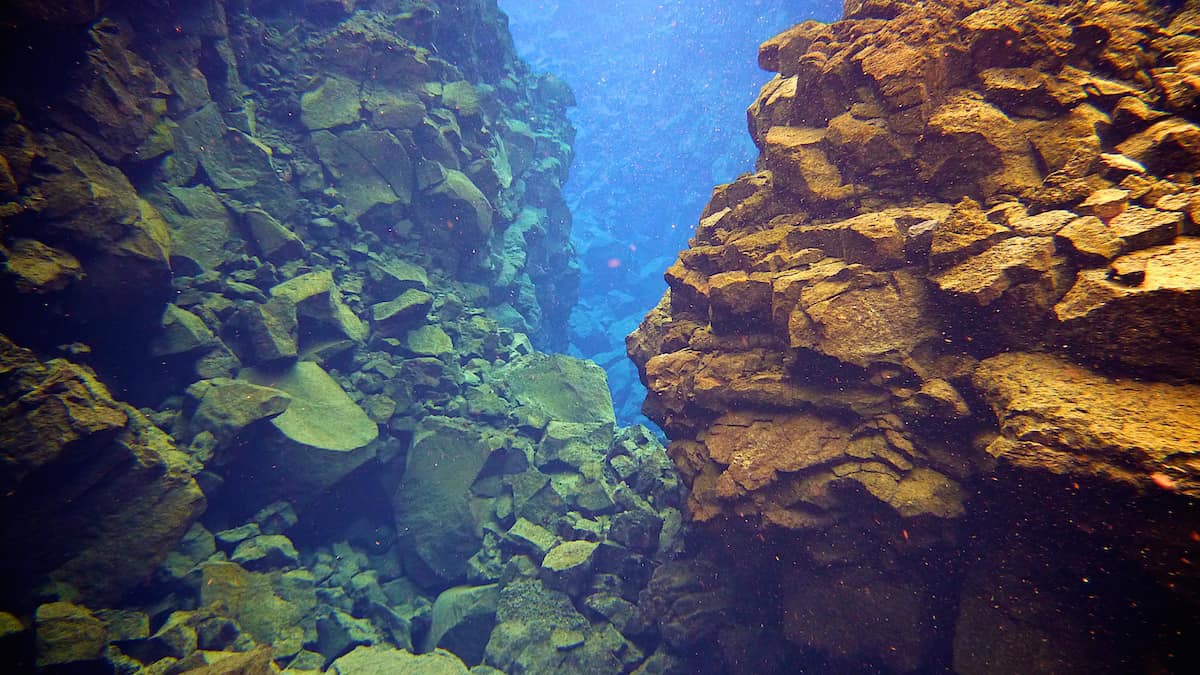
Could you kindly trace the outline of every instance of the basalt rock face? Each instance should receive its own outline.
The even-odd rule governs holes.
[[[759,64],[777,73],[748,111],[750,133],[760,148],[758,172],[717,188],[689,246],[666,274],[669,291],[627,342],[650,393],[643,408],[672,438],[668,450],[691,489],[688,514],[727,544],[759,556],[764,575],[783,590],[774,625],[795,651],[831,664],[906,672],[948,667],[963,673],[1103,671],[1162,658],[1174,669],[1196,657],[1170,631],[1193,634],[1199,575],[1194,568],[1200,473],[1200,375],[1197,186],[1195,45],[1200,44],[1200,10],[1191,3],[847,2],[842,22],[800,24],[761,46]],[[1116,569],[1133,579],[1125,593],[1169,608],[1155,619],[1137,606],[1117,607]]]
[[[571,160],[570,89],[551,75],[534,75],[516,58],[495,0],[461,2],[318,0],[211,2],[20,2],[0,9],[0,335],[0,649],[12,672],[279,672],[496,672],[634,672],[666,672],[680,664],[636,608],[656,566],[683,550],[682,489],[663,447],[646,428],[617,428],[604,372],[592,363],[537,352],[535,345],[562,346],[576,281],[561,187]]]

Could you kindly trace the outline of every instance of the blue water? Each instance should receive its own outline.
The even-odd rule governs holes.
[[[574,164],[564,193],[574,217],[573,240],[582,270],[580,297],[571,319],[571,354],[597,361],[607,371],[619,422],[651,424],[639,413],[644,391],[624,351],[624,338],[659,300],[665,287],[661,276],[685,245],[714,186],[753,169],[756,151],[746,131],[745,110],[771,75],[756,68],[757,45],[786,28],[807,19],[831,21],[839,17],[842,3],[832,0],[614,0],[605,4],[584,0],[500,0],[500,7],[507,13],[518,52],[535,70],[553,73],[572,85],[578,104],[569,115],[578,129]]]

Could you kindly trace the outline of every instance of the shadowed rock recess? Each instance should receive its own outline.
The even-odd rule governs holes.
[[[717,187],[689,245],[666,274],[669,291],[626,343],[649,391],[644,410],[671,438],[668,450],[690,491],[686,512],[698,525],[697,540],[721,541],[700,555],[719,579],[661,586],[664,604],[702,589],[733,599],[728,615],[708,622],[714,640],[689,642],[737,672],[764,672],[803,662],[818,672],[1096,673],[1189,671],[1197,666],[1200,605],[1200,238],[1200,6],[1196,2],[846,1],[844,21],[800,24],[762,45],[758,63],[777,74],[748,110],[749,130],[760,151],[756,173]]]

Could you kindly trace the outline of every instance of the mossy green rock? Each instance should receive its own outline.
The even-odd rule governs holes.
[[[438,647],[449,650],[471,665],[482,662],[488,638],[495,624],[500,592],[497,583],[480,586],[463,586],[450,588],[440,594],[434,602],[431,615],[431,624],[422,651],[429,652]]]
[[[373,457],[375,453],[372,443],[378,436],[378,426],[317,363],[299,362],[281,371],[262,368],[244,369],[239,377],[253,383],[278,389],[293,397],[287,411],[271,419],[271,423],[279,433],[272,443],[271,449],[246,460],[254,468],[250,474],[264,474],[247,485],[246,489],[270,492],[274,496],[303,503],[312,499]]]
[[[453,111],[461,118],[478,117],[482,112],[480,95],[477,89],[465,80],[447,83],[443,88],[442,101],[445,106]]]
[[[352,218],[357,219],[377,207],[395,204],[408,205],[412,200],[415,177],[413,166],[404,145],[389,131],[360,128],[335,135],[327,131],[313,132],[312,139],[322,164],[333,178],[344,205]]]
[[[477,241],[491,231],[493,222],[492,207],[486,197],[467,175],[457,169],[445,168],[444,179],[423,192],[417,206],[421,219],[428,225],[434,227],[452,227],[454,232],[472,241]]]
[[[249,209],[242,214],[242,218],[256,245],[257,251],[267,260],[276,264],[303,257],[306,251],[303,241],[270,214],[260,209]]]
[[[289,440],[310,448],[335,452],[349,452],[367,445],[378,436],[378,427],[366,414],[319,365],[309,362],[298,362],[280,373],[265,369],[246,369],[241,377],[252,383],[277,389],[291,396],[292,402],[285,412],[271,420],[275,427]]]
[[[476,501],[471,489],[495,445],[503,446],[502,441],[486,439],[483,430],[457,419],[433,416],[422,419],[415,430],[412,443],[407,456],[405,472],[393,496],[393,505],[407,574],[421,585],[431,586],[459,581],[465,577],[470,557],[480,548],[481,540],[478,529],[478,519],[472,507]]]
[[[365,646],[364,645],[337,659],[332,665],[330,672],[340,675],[467,675],[469,671],[465,664],[455,655],[440,649],[430,653],[417,655],[406,651],[380,645]]]
[[[152,339],[150,347],[151,353],[156,356],[174,356],[198,352],[215,346],[217,342],[216,337],[200,318],[191,312],[175,305],[170,304],[165,307],[159,333]]]
[[[182,419],[173,432],[178,439],[189,439],[204,431],[211,432],[218,442],[227,442],[236,436],[240,431],[254,422],[277,415],[286,410],[291,401],[289,395],[277,389],[226,378],[216,378],[197,382],[188,388],[187,393],[190,400],[191,415]]]
[[[505,386],[510,398],[519,404],[543,411],[549,419],[567,422],[608,424],[611,428],[615,421],[611,396],[604,371],[595,363],[566,356],[536,353],[518,357],[496,371],[492,378]]]
[[[322,270],[302,275],[281,283],[271,289],[271,295],[295,306],[301,331],[309,336],[310,341],[324,337],[343,338],[359,342],[365,340],[367,333],[366,326],[343,302],[330,270]]]
[[[301,119],[306,128],[313,130],[325,129],[352,124],[358,121],[361,107],[359,83],[344,78],[329,76],[315,89],[301,95]]]
[[[85,669],[97,667],[104,658],[108,640],[104,623],[86,608],[67,602],[54,602],[38,606],[35,617],[35,628],[37,648],[36,660],[39,670],[49,668],[78,668],[80,672],[93,672]]]
[[[594,557],[599,544],[593,541],[579,540],[565,542],[551,549],[543,559],[540,577],[547,587],[564,592],[573,597],[582,593],[590,577],[594,563]]]
[[[433,303],[433,296],[426,292],[414,289],[410,289],[405,291],[394,300],[376,304],[371,307],[372,321],[377,332],[381,335],[388,337],[397,337],[403,334],[407,328],[418,322],[424,321],[425,317]]]
[[[205,562],[201,567],[200,604],[206,607],[220,602],[226,616],[235,620],[244,632],[260,644],[271,644],[277,658],[298,653],[306,642],[316,641],[316,634],[313,615],[317,607],[315,590],[287,583],[288,575],[272,575],[250,572],[233,562]]]
[[[430,356],[435,357],[453,353],[454,347],[452,340],[448,334],[440,327],[431,325],[426,325],[413,330],[408,333],[405,344],[409,351],[419,356]]]
[[[369,287],[376,297],[381,299],[395,296],[408,289],[426,290],[430,284],[426,270],[421,266],[401,260],[369,260],[367,267],[370,282]]]
[[[148,193],[147,198],[157,209],[169,228],[172,260],[183,258],[202,270],[211,270],[232,257],[230,250],[235,249],[242,243],[230,213],[210,187],[202,184],[191,187],[170,186],[161,191]]]
[[[372,126],[381,129],[410,129],[420,124],[426,113],[426,107],[419,97],[413,93],[383,89],[373,89],[367,92],[364,103]]]

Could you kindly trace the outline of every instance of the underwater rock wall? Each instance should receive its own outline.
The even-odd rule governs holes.
[[[594,364],[534,349],[563,347],[578,280],[561,188],[571,161],[570,89],[553,75],[531,73],[513,54],[505,20],[493,0],[438,2],[327,0],[8,3],[0,12],[0,304],[0,544],[0,659],[10,672],[185,673],[556,672],[669,672],[681,663],[636,607],[654,569],[683,548],[682,489],[662,446],[645,428],[617,428],[604,372]]]
[[[570,216],[559,191],[570,163],[573,131],[563,115],[572,93],[552,75],[533,75],[515,58],[504,22],[494,3],[456,3],[445,8],[429,3],[279,2],[115,3],[108,10],[46,19],[14,6],[5,25],[4,176],[5,302],[24,311],[7,313],[3,328],[29,342],[68,342],[103,331],[117,344],[149,334],[169,298],[182,310],[198,304],[177,301],[181,291],[198,290],[216,273],[263,290],[309,270],[335,270],[340,295],[361,319],[395,297],[390,289],[366,284],[370,265],[399,261],[419,265],[443,281],[465,284],[456,293],[539,344],[562,348],[577,278],[569,245]],[[250,288],[223,294],[233,302],[255,296]],[[37,326],[21,319],[37,313]]]
[[[748,110],[749,131],[759,149],[758,172],[716,188],[694,237],[665,276],[669,290],[627,343],[649,392],[643,408],[670,436],[669,452],[691,490],[687,512],[718,545],[708,555],[730,594],[760,598],[742,609],[769,628],[753,636],[718,621],[712,655],[738,673],[804,660],[843,672],[1116,672],[1146,668],[1182,673],[1194,664],[1200,552],[1200,213],[1199,79],[1200,9],[1194,2],[847,1],[842,22],[801,24],[761,45],[759,64],[777,74]],[[782,599],[763,602],[755,590],[767,585]],[[734,664],[745,653],[757,654],[753,666]]]

